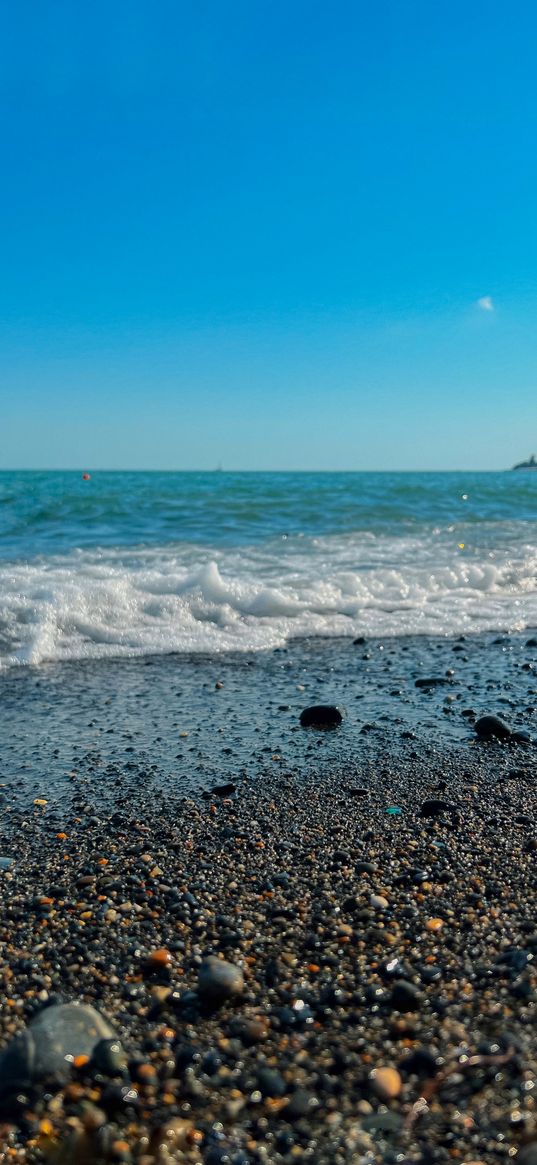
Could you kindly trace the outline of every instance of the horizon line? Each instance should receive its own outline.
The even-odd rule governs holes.
[[[477,469],[469,467],[461,467],[456,469],[430,468],[356,469],[342,468],[320,469],[272,468],[248,469],[215,467],[211,468],[148,468],[132,467],[114,468],[108,467],[94,468],[90,465],[75,467],[36,467],[22,466],[0,467],[0,473],[83,473],[88,472],[93,474],[116,473],[154,473],[229,474],[322,474],[397,473],[488,473],[511,472],[513,467],[497,467],[486,469]]]

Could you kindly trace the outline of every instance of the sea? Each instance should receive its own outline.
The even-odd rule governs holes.
[[[351,637],[458,636],[492,631],[511,632],[537,627],[537,472],[382,473],[98,472],[21,472],[0,473],[0,669],[36,668],[49,663],[175,654],[212,656],[273,650],[298,639]]]

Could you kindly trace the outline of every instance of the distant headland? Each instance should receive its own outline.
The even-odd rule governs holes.
[[[534,454],[532,454],[529,459],[516,464],[512,468],[514,470],[529,469],[537,469],[537,461]]]

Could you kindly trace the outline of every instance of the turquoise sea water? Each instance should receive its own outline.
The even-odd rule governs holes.
[[[86,482],[78,472],[5,472],[0,474],[0,659],[3,666],[74,658],[157,653],[271,648],[294,636],[374,634],[393,635],[426,632],[446,634],[537,626],[537,472],[480,473],[96,473]]]

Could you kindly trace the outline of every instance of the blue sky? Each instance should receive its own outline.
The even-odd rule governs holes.
[[[502,468],[537,448],[537,90],[534,65],[537,11],[530,2],[397,0],[202,2],[118,0],[76,6],[69,0],[20,0],[3,8],[0,29],[2,279],[0,283],[1,383],[0,467],[11,467],[268,468]]]

